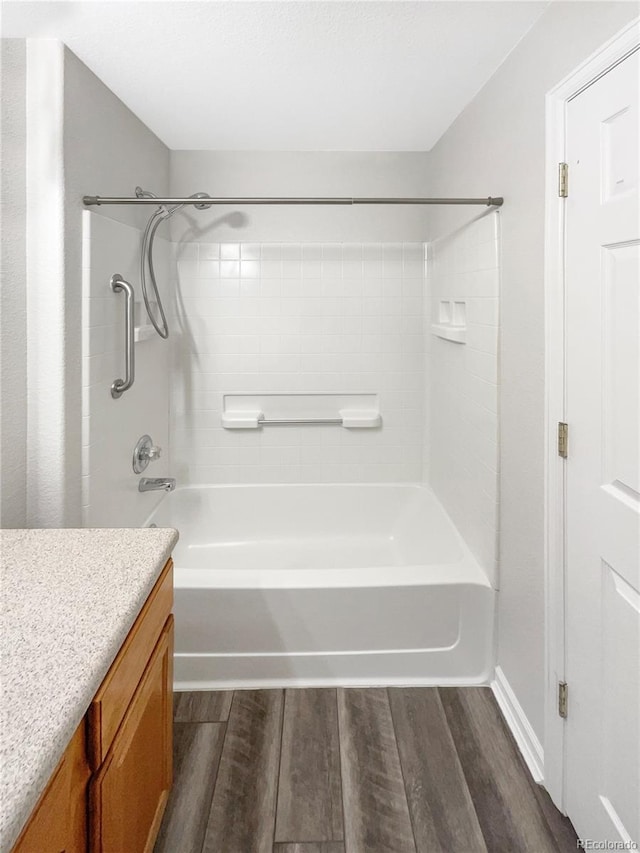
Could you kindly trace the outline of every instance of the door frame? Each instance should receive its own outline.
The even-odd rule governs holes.
[[[565,722],[558,714],[558,683],[565,680],[566,649],[565,539],[566,463],[557,453],[557,423],[566,421],[565,266],[566,206],[558,194],[558,164],[566,161],[566,127],[568,103],[599,78],[640,48],[640,18],[637,18],[607,42],[546,95],[545,254],[545,592],[545,616],[544,783],[554,803],[564,812]],[[569,172],[568,187],[571,193],[571,176]]]

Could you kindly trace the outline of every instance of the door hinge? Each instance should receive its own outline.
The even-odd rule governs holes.
[[[558,195],[560,198],[564,198],[568,197],[568,164],[564,162],[558,163]]]
[[[567,458],[568,454],[568,424],[563,422],[558,422],[558,434],[557,438],[558,450],[558,455],[563,458]]]
[[[566,682],[558,682],[558,711],[560,718],[567,719],[568,699],[568,687]]]

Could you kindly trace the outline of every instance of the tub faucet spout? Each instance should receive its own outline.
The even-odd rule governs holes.
[[[163,490],[170,492],[174,490],[176,486],[176,482],[175,478],[152,478],[142,477],[139,482],[139,491],[142,492],[158,490]]]

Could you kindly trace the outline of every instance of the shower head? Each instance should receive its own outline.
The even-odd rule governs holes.
[[[164,339],[168,338],[169,331],[161,297],[158,290],[153,263],[153,243],[157,229],[162,222],[168,219],[185,205],[177,204],[171,207],[159,203],[157,210],[153,212],[147,223],[143,236],[140,269],[142,293],[146,310],[151,323],[160,337]],[[194,204],[199,211],[212,207],[203,200],[211,197],[205,193],[194,193],[190,198],[203,199],[202,203]],[[147,271],[159,316],[156,320],[147,288]],[[138,198],[158,198],[155,194],[140,187],[136,187],[135,193]]]

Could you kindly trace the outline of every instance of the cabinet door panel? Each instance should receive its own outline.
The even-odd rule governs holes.
[[[88,710],[89,736],[89,759],[92,770],[97,770],[104,760],[129,706],[173,606],[173,562],[169,560],[117,656]]]
[[[91,850],[97,853],[150,853],[158,831],[172,782],[172,681],[173,615],[167,621],[122,724],[102,767],[92,782],[90,794]]]
[[[87,786],[90,773],[85,755],[85,727],[83,721],[74,735],[59,765],[14,848],[13,853],[85,853],[87,846]]]

